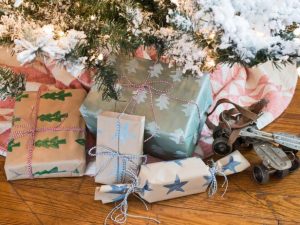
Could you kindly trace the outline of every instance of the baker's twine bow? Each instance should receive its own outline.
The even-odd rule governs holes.
[[[14,125],[15,128],[22,128],[26,130],[16,131],[15,131],[11,134],[10,139],[16,139],[21,138],[25,136],[29,136],[30,137],[27,143],[28,154],[27,157],[27,170],[29,178],[33,179],[32,164],[33,152],[35,144],[35,137],[37,133],[46,132],[66,131],[79,132],[85,132],[85,128],[72,127],[64,128],[60,127],[64,120],[57,125],[58,126],[47,128],[43,127],[41,128],[37,128],[38,116],[38,114],[40,99],[41,90],[39,89],[37,92],[35,105],[32,107],[31,112],[31,120],[29,121],[24,120],[26,119],[21,118],[26,123],[23,125]]]
[[[211,174],[211,181],[209,185],[208,196],[211,197],[217,193],[218,185],[216,176],[219,175],[223,176],[224,177],[224,181],[222,185],[222,189],[225,185],[225,189],[222,195],[223,198],[226,192],[227,192],[228,186],[228,180],[226,175],[223,171],[219,169],[216,163],[212,160],[211,159],[209,167],[209,171]]]
[[[116,171],[117,175],[117,182],[123,182],[123,178],[125,177],[126,171],[126,166],[128,163],[132,163],[130,165],[136,167],[134,168],[138,168],[139,165],[137,164],[138,160],[142,160],[142,164],[145,164],[147,160],[147,156],[145,155],[138,155],[122,154],[108,147],[101,145],[99,146],[95,146],[90,149],[89,148],[88,154],[91,156],[105,156],[109,157],[109,161],[108,159],[96,172],[95,176],[96,176],[104,170],[112,161],[112,159],[119,159],[123,166],[121,171],[119,171],[119,169]],[[97,150],[94,152],[92,151]]]
[[[135,193],[140,193],[139,183],[138,178],[135,172],[131,170],[127,170],[126,172],[130,178],[130,183],[122,201],[109,212],[105,219],[104,225],[105,224],[106,225],[107,224],[109,219],[118,224],[125,224],[127,220],[128,217],[139,219],[143,219],[155,222],[160,225],[160,221],[156,219],[151,217],[135,215],[131,214],[128,213],[128,197],[132,194],[136,197],[142,202],[145,207],[147,211],[149,210],[146,202],[140,197]]]
[[[187,100],[172,96],[168,95],[169,91],[173,89],[174,85],[171,82],[163,80],[158,80],[154,81],[150,80],[150,75],[148,75],[147,79],[141,83],[137,84],[130,81],[128,77],[124,75],[122,77],[128,82],[126,83],[121,83],[121,87],[122,86],[133,89],[135,91],[135,95],[139,95],[138,94],[143,91],[149,92],[150,99],[150,103],[153,119],[157,125],[157,123],[156,116],[154,108],[153,97],[153,95],[160,95],[164,94],[165,95],[172,100],[173,100],[187,104],[191,104],[196,106],[199,119],[200,122],[201,120],[201,111],[199,105],[195,102],[191,100]],[[123,112],[124,113],[134,99],[134,95],[128,103],[124,109]],[[130,112],[132,114],[137,103],[136,100]],[[164,85],[164,88],[160,89],[156,88],[155,85]],[[155,136],[155,134],[150,134],[152,135],[143,142],[146,142]]]

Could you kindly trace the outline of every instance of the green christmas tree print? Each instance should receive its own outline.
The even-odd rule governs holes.
[[[30,96],[27,94],[21,94],[17,96],[15,100],[19,102],[24,98],[28,98]]]
[[[20,142],[15,143],[14,141],[16,140],[12,139],[11,139],[8,144],[7,150],[8,152],[12,152],[13,148],[16,147],[20,147]]]
[[[55,137],[51,139],[47,138],[43,140],[37,140],[35,143],[35,147],[41,147],[50,148],[54,148],[58,149],[60,146],[58,145],[65,144],[66,144],[66,139],[59,139],[58,136],[55,136]]]
[[[42,121],[53,122],[51,121],[61,122],[63,118],[67,118],[68,117],[68,113],[61,114],[61,111],[58,111],[52,114],[50,113],[46,114],[42,114],[37,118],[41,121]]]
[[[79,174],[79,171],[76,167],[76,169],[71,172],[73,173]]]
[[[58,92],[45,93],[45,94],[41,96],[41,98],[48,99],[57,100],[64,101],[66,97],[71,97],[72,95],[72,93],[70,92],[66,92],[63,90],[62,90]]]
[[[46,170],[40,171],[34,173],[33,176],[37,176],[37,175],[39,176],[47,174],[60,173],[68,172],[66,170],[60,171],[59,171],[58,167],[55,167],[50,170]]]
[[[76,139],[75,141],[79,144],[83,146],[85,146],[85,144],[86,140],[84,139]]]

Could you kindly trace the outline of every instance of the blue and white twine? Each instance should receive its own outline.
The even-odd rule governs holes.
[[[128,188],[126,194],[125,192],[124,198],[118,205],[114,207],[106,217],[104,223],[106,225],[109,219],[116,223],[121,224],[127,223],[126,222],[128,217],[132,217],[133,218],[150,220],[157,223],[158,224],[160,224],[160,221],[156,219],[151,217],[135,215],[131,214],[128,213],[128,198],[130,194],[134,194],[144,205],[147,211],[148,211],[148,207],[145,201],[136,194],[140,191],[138,178],[135,172],[131,170],[127,170],[126,172],[128,176],[129,178],[130,176],[130,184],[128,184]]]
[[[224,178],[224,182],[222,186],[223,188],[225,185],[225,189],[222,195],[223,198],[226,192],[227,192],[228,186],[228,180],[226,175],[223,171],[218,168],[216,163],[212,160],[211,159],[209,167],[209,171],[211,174],[211,181],[209,185],[208,196],[211,197],[217,193],[218,185],[216,176],[219,175],[223,176]]]
[[[96,176],[104,170],[112,161],[112,159],[118,159],[118,164],[119,166],[120,160],[123,166],[122,167],[118,166],[116,171],[116,182],[123,182],[125,178],[126,174],[126,169],[128,168],[126,166],[129,162],[133,166],[135,170],[140,166],[136,163],[138,160],[142,160],[142,164],[145,164],[147,160],[147,156],[145,155],[139,155],[121,154],[108,147],[101,145],[99,146],[95,146],[90,149],[88,153],[91,156],[107,156],[109,159],[96,171],[95,176]],[[95,153],[92,151],[96,150],[96,152]]]

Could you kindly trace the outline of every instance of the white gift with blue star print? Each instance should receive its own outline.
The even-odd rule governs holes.
[[[123,199],[127,205],[128,192],[131,188],[131,194],[134,193],[139,195],[143,199],[150,203],[189,195],[204,192],[208,189],[208,195],[211,196],[218,192],[218,186],[222,186],[224,196],[228,187],[228,182],[227,175],[235,174],[249,168],[250,164],[246,158],[238,151],[234,151],[233,153],[213,163],[209,166],[204,163],[201,158],[194,157],[169,161],[159,162],[142,165],[140,171],[139,175],[135,177],[134,182],[126,184],[103,185],[95,190],[95,200],[101,200],[104,204],[118,201]],[[223,177],[223,185],[218,185],[216,176],[220,176]]]
[[[95,181],[98,183],[107,184],[122,183],[128,181],[126,171],[130,170],[137,173],[139,166],[143,160],[143,141],[145,117],[118,113],[106,111],[99,114],[97,124],[98,122],[97,136],[96,169]]]

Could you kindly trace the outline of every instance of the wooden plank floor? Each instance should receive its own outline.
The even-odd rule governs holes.
[[[135,199],[130,199],[130,212],[154,217],[160,220],[162,224],[176,225],[191,224],[300,224],[300,170],[282,180],[274,179],[267,185],[258,185],[251,178],[251,168],[245,172],[229,177],[229,188],[223,199],[219,194],[212,198],[208,198],[206,193],[165,201],[150,205],[149,211],[145,211],[142,203]],[[94,190],[96,186],[92,178],[87,177],[77,178],[49,179],[42,179],[7,182],[3,170],[4,158],[0,158],[0,224],[6,225],[17,224],[73,225],[102,224],[107,214],[114,205],[112,204],[104,205],[93,200]],[[298,82],[296,93],[292,103],[282,116],[265,129],[269,131],[285,131],[300,134],[300,82]],[[251,163],[258,163],[260,159],[251,151],[246,151],[245,155]],[[148,221],[129,219],[127,224],[153,224]]]

